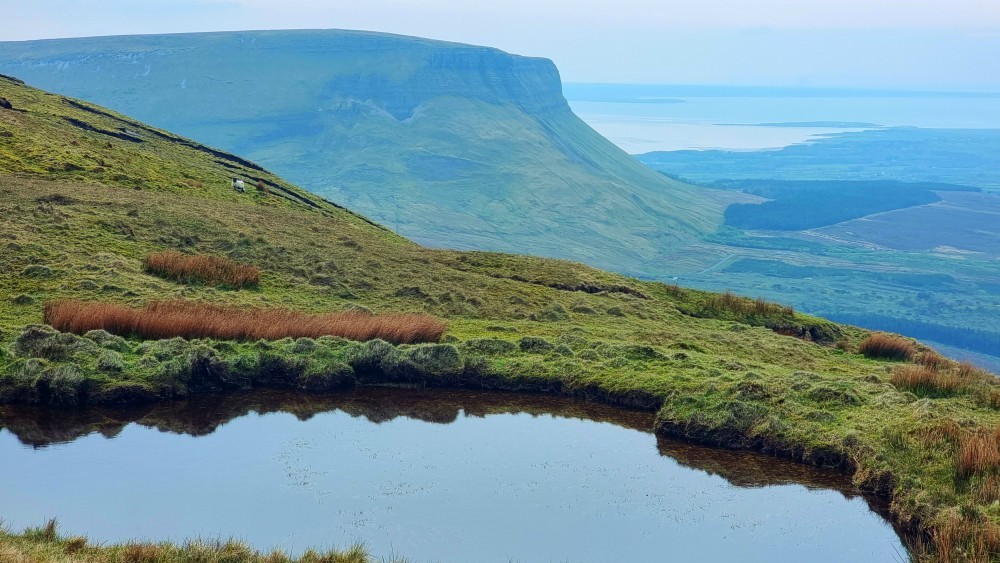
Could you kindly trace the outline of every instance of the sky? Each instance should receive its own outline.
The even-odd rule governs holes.
[[[380,31],[491,46],[515,53],[554,59],[565,82],[598,82],[1000,91],[1000,0],[365,0],[0,0],[0,41],[104,35],[264,29],[336,28]]]

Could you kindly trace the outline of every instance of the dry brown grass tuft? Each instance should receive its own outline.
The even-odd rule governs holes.
[[[898,388],[908,390],[919,395],[954,394],[966,390],[972,381],[953,372],[939,372],[923,366],[915,365],[904,365],[895,369],[891,376],[891,383]]]
[[[56,541],[58,539],[57,526],[57,522],[54,518],[47,521],[44,527],[39,530],[39,537],[45,541],[52,542]]]
[[[908,361],[912,359],[916,353],[916,346],[911,340],[898,336],[885,333],[874,333],[867,337],[859,346],[859,352],[869,358],[896,360],[899,361]]]
[[[937,525],[931,532],[931,543],[935,557],[934,559],[943,563],[949,563],[953,560],[957,545],[960,539],[961,533],[961,521],[956,517],[952,517],[947,523]],[[921,560],[927,560],[926,553],[925,553]]]
[[[914,547],[913,555],[914,561],[942,563],[987,563],[995,560],[1000,550],[1000,525],[965,518],[954,512],[943,522],[936,524],[930,531],[930,544],[919,541]]]
[[[951,362],[933,350],[924,350],[918,357],[916,361],[918,364],[933,370],[937,371],[948,367]]]
[[[991,379],[992,375],[985,370],[979,368],[968,362],[963,362],[958,365],[957,372],[960,376],[972,379]]]
[[[291,560],[289,556],[285,554],[278,551],[274,551],[264,557],[263,563],[291,563]]]
[[[978,392],[979,403],[983,406],[994,409],[1000,409],[1000,389],[994,388],[981,388]]]
[[[1000,501],[1000,478],[995,474],[989,474],[978,479],[972,488],[976,501],[981,504],[985,505],[989,505],[996,501]]]
[[[994,524],[984,526],[978,530],[973,543],[973,553],[984,561],[996,560],[997,555],[1000,554],[1000,526]]]
[[[933,446],[943,442],[948,442],[952,444],[957,444],[962,435],[962,430],[959,424],[953,420],[949,419],[925,428],[921,430],[919,435],[926,445]]]
[[[1000,468],[1000,426],[991,431],[981,430],[963,435],[960,439],[956,461],[956,469],[959,477],[966,477],[977,474],[985,474]]]
[[[184,283],[197,282],[214,286],[221,285],[235,288],[254,287],[259,284],[261,272],[256,266],[239,263],[224,257],[209,255],[187,255],[174,251],[166,251],[148,255],[144,261],[144,268],[149,272],[162,277]]]
[[[393,314],[371,315],[355,311],[321,314],[311,314],[285,309],[272,308],[245,309],[184,300],[154,301],[139,309],[117,304],[63,300],[45,304],[45,322],[60,331],[82,334],[91,330],[102,329],[114,334],[151,339],[177,338],[212,338],[224,340],[275,340],[287,337],[304,337],[337,336],[363,342],[378,338],[397,344],[438,341],[447,328],[446,321],[424,314]]]
[[[81,551],[87,547],[87,539],[84,537],[73,537],[66,540],[65,547],[65,552],[68,554],[72,554],[77,553]]]
[[[133,543],[125,546],[122,551],[122,558],[125,563],[155,563],[163,559],[164,555],[163,551],[158,545]]]
[[[715,295],[708,300],[706,307],[711,312],[731,312],[747,316],[794,316],[793,308],[769,302],[762,298],[755,300],[738,296],[728,291],[721,294]]]

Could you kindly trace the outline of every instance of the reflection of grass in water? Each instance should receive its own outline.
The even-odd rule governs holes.
[[[369,387],[324,394],[306,394],[291,391],[265,390],[196,396],[183,400],[132,407],[91,407],[76,411],[73,417],[51,417],[50,409],[24,405],[0,405],[0,413],[5,427],[23,443],[34,447],[69,442],[97,431],[110,438],[118,435],[125,426],[134,423],[164,431],[197,437],[209,435],[229,421],[254,413],[263,414],[287,412],[304,421],[324,412],[340,411],[380,424],[403,417],[439,424],[453,423],[461,413],[468,417],[483,417],[494,414],[526,413],[605,422],[636,430],[651,431],[656,417],[648,412],[618,409],[604,404],[548,395],[448,390],[428,390]]]

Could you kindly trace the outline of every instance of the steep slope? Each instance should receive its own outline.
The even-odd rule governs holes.
[[[19,76],[34,85],[106,105],[152,123],[257,160],[303,186],[364,213],[404,235],[429,245],[524,252],[580,260],[625,272],[648,273],[642,263],[716,229],[722,209],[688,186],[656,175],[589,128],[572,113],[562,95],[558,71],[549,60],[515,56],[493,49],[381,34],[332,30],[195,34],[0,43],[0,72]]]
[[[152,401],[217,390],[280,387],[318,391],[364,384],[400,384],[519,390],[564,394],[657,412],[657,431],[730,447],[750,448],[851,471],[858,486],[890,498],[898,521],[934,535],[938,549],[964,549],[977,562],[1000,548],[1000,515],[995,485],[1000,465],[990,453],[1000,442],[1000,388],[993,377],[952,363],[914,342],[881,336],[904,350],[913,361],[889,361],[859,354],[868,333],[796,313],[781,306],[635,280],[565,261],[490,253],[428,250],[280,180],[249,161],[79,101],[41,92],[0,76],[0,392],[0,403],[33,403],[52,406]],[[168,296],[217,305],[283,307],[311,312],[369,308],[379,312],[423,312],[447,319],[450,325],[440,343],[394,346],[378,339],[362,343],[329,337],[249,341],[205,339],[142,339],[122,325],[75,335],[40,325],[46,301],[68,298],[120,305],[139,305]],[[262,269],[259,287],[236,289],[170,281],[144,270],[143,257],[164,250],[221,255]],[[16,540],[45,546],[46,554],[61,546],[40,533]],[[234,174],[250,184],[249,194],[239,194],[229,187]],[[967,457],[967,451],[986,451],[983,458]]]

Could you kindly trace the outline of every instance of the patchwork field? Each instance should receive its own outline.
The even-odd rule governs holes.
[[[806,232],[846,242],[907,251],[924,251],[947,255],[963,256],[968,253],[980,253],[989,258],[1000,258],[1000,197],[989,193],[951,192],[937,192],[942,201],[873,215]]]

